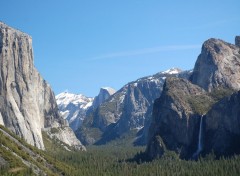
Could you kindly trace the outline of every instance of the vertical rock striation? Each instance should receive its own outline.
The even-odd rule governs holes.
[[[44,146],[42,138],[42,128],[66,126],[65,120],[60,117],[54,94],[49,85],[40,75],[34,66],[33,61],[33,57],[32,38],[28,35],[12,28],[1,22],[0,23],[0,123],[8,128],[18,135],[22,137],[30,144],[42,149],[44,149]]]

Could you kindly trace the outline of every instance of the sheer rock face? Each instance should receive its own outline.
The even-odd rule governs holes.
[[[196,141],[197,137],[199,120],[199,113],[195,111],[197,109],[191,102],[195,97],[200,96],[207,100],[211,101],[211,98],[207,96],[206,92],[201,88],[193,84],[187,80],[179,78],[167,78],[164,86],[162,94],[159,98],[155,100],[153,109],[153,113],[149,130],[147,153],[150,158],[155,158],[162,155],[164,150],[163,146],[165,145],[166,149],[178,152],[184,157],[188,157],[193,152],[194,148],[190,149]]]
[[[28,35],[12,28],[0,22],[0,123],[7,127],[18,135],[22,137],[29,143],[39,148],[44,149],[41,130],[47,127],[58,127],[67,125],[65,120],[60,117],[54,95],[50,87],[37,71],[33,64],[33,57],[32,38]]]
[[[218,156],[226,155],[239,154],[240,152],[240,91],[238,91],[230,96],[223,99],[214,105],[212,109],[207,113],[206,118],[205,144],[205,153],[209,153],[213,151]]]
[[[108,98],[116,92],[113,88],[107,87],[102,87],[100,90],[99,94],[95,97],[91,108],[93,109],[91,110],[94,110],[107,100]]]
[[[203,44],[201,53],[198,58],[194,68],[191,80],[193,83],[198,85],[208,91],[212,91],[215,88],[219,87],[230,88],[236,90],[240,90],[240,54],[239,41],[239,37],[236,37],[236,45],[233,45],[218,39],[209,39]]]

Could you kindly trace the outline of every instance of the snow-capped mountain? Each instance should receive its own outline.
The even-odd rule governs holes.
[[[111,95],[115,93],[114,89],[110,87],[102,87],[100,90],[99,94],[94,98],[90,98],[85,96],[81,94],[75,94],[66,92],[60,93],[60,94],[56,96],[57,103],[60,113],[64,119],[68,121],[70,126],[74,131],[78,129],[81,125],[87,114],[91,113],[91,112],[108,99]]]
[[[87,110],[91,107],[93,102],[93,98],[90,98],[85,96],[81,94],[76,94],[65,92],[61,93],[56,96],[57,103],[60,113],[64,119],[66,119],[69,123],[70,127],[74,130],[75,130],[79,127],[86,116],[86,114]]]

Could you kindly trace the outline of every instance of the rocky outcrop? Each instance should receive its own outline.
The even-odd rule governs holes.
[[[205,146],[204,152],[209,153],[213,151],[217,156],[226,156],[236,154],[240,154],[240,91],[235,93],[230,96],[223,99],[214,105],[212,109],[206,114],[205,132],[205,138],[204,142]]]
[[[73,131],[70,127],[66,126],[62,127],[52,128],[45,128],[44,130],[52,140],[56,139],[64,143],[60,144],[63,145],[69,152],[71,149],[72,148],[76,150],[85,151],[86,151],[86,149],[76,137]]]
[[[230,88],[236,90],[240,90],[240,48],[236,46],[223,41],[218,39],[210,39],[203,43],[201,54],[199,55],[195,65],[191,79],[193,83],[198,85],[208,91],[212,91],[214,89],[218,87]],[[237,45],[240,37],[236,37],[236,43]]]
[[[193,84],[185,79],[177,78],[167,78],[160,98],[155,101],[153,109],[153,113],[151,123],[149,130],[149,140],[147,148],[147,153],[150,158],[154,158],[162,154],[164,150],[161,146],[165,145],[166,149],[175,151],[180,153],[182,157],[187,157],[191,155],[194,150],[193,146],[196,144],[198,128],[199,120],[199,116],[207,112],[208,110],[209,104],[204,102],[213,102],[212,98],[208,96],[206,92],[201,88]],[[162,151],[159,153],[156,151]]]
[[[235,39],[235,45],[239,47],[240,47],[240,36],[236,36]]]
[[[28,35],[12,28],[0,22],[0,120],[1,124],[8,128],[18,135],[22,137],[30,144],[42,149],[44,149],[44,146],[42,138],[41,128],[66,126],[67,124],[65,120],[59,115],[55,97],[49,85],[40,75],[34,66],[33,61],[33,57],[32,38]]]
[[[105,102],[108,98],[116,92],[113,88],[109,87],[102,87],[100,90],[99,94],[95,97],[92,105],[92,109],[94,110],[100,106],[98,105],[100,105]]]
[[[66,92],[63,92],[56,96],[57,103],[60,113],[61,114],[63,118],[67,120],[70,126],[74,131],[78,129],[81,125],[86,116],[86,114],[88,110],[92,105],[93,101],[93,98],[90,98],[85,96],[81,94],[74,94]]]
[[[104,103],[97,108],[93,113],[86,121],[85,125],[80,130],[77,135],[81,140],[86,141],[91,141],[95,143],[102,144],[107,142],[128,132],[132,130],[143,130],[139,134],[138,139],[138,143],[144,144],[147,131],[143,129],[148,120],[151,116],[152,108],[153,103],[156,98],[160,96],[166,77],[188,77],[192,72],[182,72],[178,69],[171,69],[164,72],[160,72],[152,76],[145,77],[129,83],[127,84],[113,95]],[[101,131],[102,135],[97,135],[101,138],[96,138],[90,135],[86,135],[86,130],[90,134],[91,128],[94,132],[94,136],[96,136],[96,129],[98,129],[98,132]]]

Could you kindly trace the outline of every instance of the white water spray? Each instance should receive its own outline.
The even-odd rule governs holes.
[[[202,130],[203,116],[205,115],[202,115],[200,121],[199,131],[198,140],[198,145],[197,150],[193,155],[194,158],[198,156],[202,150],[203,146],[202,145]]]

